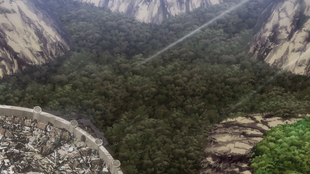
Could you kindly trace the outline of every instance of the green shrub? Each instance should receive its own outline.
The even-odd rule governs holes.
[[[251,155],[255,157],[249,161],[251,161],[251,167],[255,170],[254,174],[268,173],[272,174],[283,173],[287,174],[306,173],[310,173],[310,147],[309,149],[310,143],[310,118],[305,118],[307,119],[300,120],[293,124],[281,125],[274,128],[267,132],[267,134],[262,141],[257,144],[255,148],[255,152]]]

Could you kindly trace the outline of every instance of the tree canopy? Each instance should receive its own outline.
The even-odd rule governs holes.
[[[0,104],[28,107],[38,105],[45,109],[61,111],[63,115],[80,115],[91,119],[95,125],[106,133],[112,155],[121,161],[123,172],[130,174],[152,174],[167,173],[172,174],[195,173],[199,170],[210,126],[229,117],[267,111],[284,117],[298,113],[309,113],[310,107],[309,88],[310,82],[308,78],[287,72],[279,74],[269,84],[265,83],[279,71],[247,55],[247,44],[252,37],[252,29],[262,8],[259,2],[255,0],[248,3],[240,10],[231,13],[169,50],[152,61],[133,69],[138,64],[167,45],[200,26],[234,5],[239,0],[199,9],[193,12],[168,19],[161,25],[140,23],[126,16],[96,7],[92,5],[70,0],[44,0],[57,15],[59,19],[70,34],[73,44],[72,50],[68,54],[42,66],[35,66],[27,68],[21,73],[2,79],[0,85]],[[239,101],[246,101],[239,105]]]
[[[309,164],[310,164],[310,155],[309,146],[310,136],[309,130],[310,122],[310,118],[307,117],[306,119],[300,120],[296,123],[283,125],[279,125],[267,132],[267,134],[262,141],[257,144],[255,148],[255,153],[252,154],[253,158],[251,161],[251,165],[255,170],[254,174],[276,174],[285,173],[289,174],[308,173],[310,172]]]

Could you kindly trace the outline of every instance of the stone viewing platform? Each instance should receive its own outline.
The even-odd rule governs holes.
[[[40,107],[36,107],[32,109],[11,106],[6,106],[0,105],[0,167],[1,173],[77,173],[82,173],[89,174],[93,173],[112,174],[122,174],[119,161],[114,159],[102,145],[103,141],[100,139],[96,139],[78,127],[76,119],[69,122],[56,116],[42,112]]]

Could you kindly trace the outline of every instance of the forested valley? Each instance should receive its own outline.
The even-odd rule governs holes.
[[[310,113],[310,81],[308,77],[285,72],[281,73],[265,63],[252,58],[248,53],[248,43],[254,34],[253,29],[263,7],[257,0],[251,1],[236,11],[225,16],[173,48],[165,52],[152,61],[135,68],[141,62],[161,49],[197,28],[236,4],[240,0],[233,0],[228,3],[198,9],[190,13],[171,18],[159,25],[141,23],[123,15],[90,5],[70,0],[44,0],[67,30],[73,43],[71,52],[47,64],[26,68],[23,72],[2,78],[0,85],[0,103],[31,108],[38,105],[45,109],[59,111],[64,115],[80,115],[91,119],[98,128],[105,132],[112,155],[122,162],[122,170],[127,174],[194,174],[199,170],[209,130],[212,125],[228,118],[254,113],[271,113],[285,117],[301,114]]]

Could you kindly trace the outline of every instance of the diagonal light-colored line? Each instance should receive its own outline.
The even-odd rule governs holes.
[[[155,58],[159,55],[176,45],[184,40],[198,32],[200,30],[208,26],[217,20],[221,18],[225,15],[235,10],[250,0],[243,0],[243,1],[227,10],[218,16],[214,18],[208,22],[198,28],[186,35],[181,38],[173,43],[164,48],[155,54],[146,59],[137,65],[132,69],[134,69],[150,61]]]

